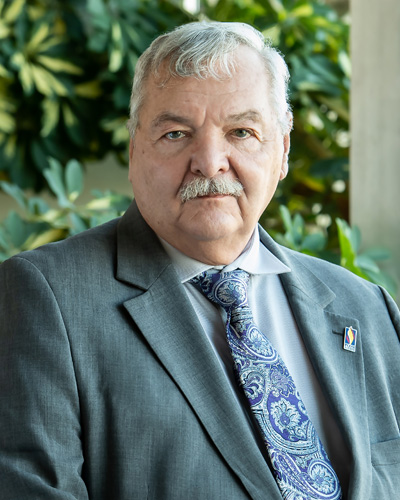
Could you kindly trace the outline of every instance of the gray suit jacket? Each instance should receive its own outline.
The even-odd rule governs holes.
[[[281,500],[281,496],[270,471],[228,387],[228,383],[166,254],[133,203],[124,217],[61,242],[13,258],[0,266],[0,495],[3,500],[47,499],[142,500],[209,500],[226,499]],[[399,315],[396,306],[384,291],[331,264],[281,248],[262,231],[263,244],[293,270],[281,278],[313,365],[352,456],[351,482],[344,497],[353,500],[398,499],[400,488],[400,372]],[[359,333],[355,354],[342,349],[344,327],[353,326]]]

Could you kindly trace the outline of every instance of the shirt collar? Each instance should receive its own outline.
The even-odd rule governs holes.
[[[258,227],[256,226],[252,236],[243,251],[236,260],[226,266],[214,266],[206,264],[191,258],[181,252],[161,238],[159,238],[165,250],[171,259],[179,276],[181,283],[184,283],[201,273],[209,269],[213,268],[226,271],[231,271],[239,268],[251,274],[279,274],[289,272],[292,270],[284,264],[265,247],[260,241]]]

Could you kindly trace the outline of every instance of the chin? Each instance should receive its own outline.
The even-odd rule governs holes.
[[[199,241],[214,241],[226,238],[232,236],[239,231],[240,228],[237,223],[233,224],[232,223],[228,224],[220,222],[216,222],[209,224],[193,224],[184,230],[187,234],[191,234],[192,238]]]
[[[196,207],[186,207],[177,220],[175,226],[178,228],[181,235],[186,235],[195,240],[202,241],[215,241],[226,238],[235,237],[235,235],[245,234],[248,227],[252,221],[243,218],[243,215],[236,201],[231,206],[217,209],[212,205],[207,207],[203,206],[200,210]]]

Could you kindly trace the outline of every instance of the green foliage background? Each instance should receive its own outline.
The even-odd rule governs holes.
[[[393,285],[379,270],[375,261],[388,257],[384,251],[375,251],[363,256],[358,255],[360,238],[356,228],[351,229],[345,222],[348,217],[349,91],[350,82],[349,25],[334,10],[317,0],[201,0],[198,14],[185,13],[180,1],[145,0],[0,0],[0,177],[2,189],[19,201],[23,215],[10,214],[0,228],[0,260],[21,250],[66,237],[122,212],[129,200],[110,193],[97,193],[89,206],[78,206],[75,201],[82,188],[84,174],[80,164],[92,159],[100,159],[111,150],[123,164],[127,164],[128,133],[125,126],[133,71],[139,55],[159,33],[191,20],[204,19],[248,22],[268,36],[284,55],[291,73],[290,93],[294,116],[290,169],[290,176],[279,185],[276,195],[260,222],[281,242],[296,249],[338,262],[365,277],[393,289]],[[60,209],[51,211],[39,196],[28,199],[24,192],[27,187],[38,191],[46,189],[56,196]]]
[[[114,151],[124,161],[128,138],[125,126],[132,77],[136,61],[140,54],[159,33],[188,20],[187,15],[173,3],[160,0],[86,0],[0,0],[0,171],[4,179],[9,180],[23,188],[41,189],[47,185],[42,171],[49,166],[48,157],[53,157],[65,164],[72,156],[81,161],[101,158],[109,151]]]

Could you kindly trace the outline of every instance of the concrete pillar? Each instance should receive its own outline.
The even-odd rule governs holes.
[[[351,0],[352,34],[351,38],[352,74],[351,113],[352,146],[350,167],[350,213],[351,223],[358,225],[361,229],[364,247],[383,246],[392,251],[392,260],[386,270],[400,283],[400,80],[400,0]],[[400,294],[400,286],[397,299]]]

